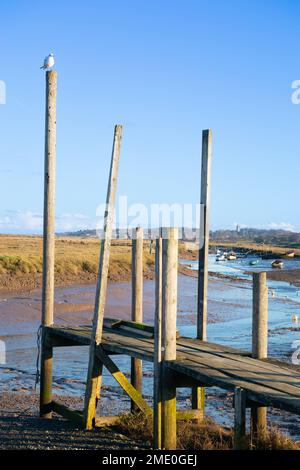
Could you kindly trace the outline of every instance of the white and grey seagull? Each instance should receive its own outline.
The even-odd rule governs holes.
[[[44,63],[40,68],[44,70],[48,70],[52,68],[54,66],[55,60],[54,62],[54,57],[53,53],[50,53],[49,55],[45,57],[44,62]]]

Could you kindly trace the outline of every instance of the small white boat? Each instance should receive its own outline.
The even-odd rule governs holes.
[[[235,260],[237,259],[237,255],[233,252],[229,252],[231,253],[228,253],[226,258],[228,259],[226,260]]]
[[[225,255],[223,254],[219,254],[216,256],[216,260],[217,262],[221,261],[225,261],[226,259]]]
[[[272,268],[276,268],[279,269],[283,268],[284,263],[280,260],[276,260],[272,262]]]
[[[249,263],[250,266],[253,266],[258,264],[259,262],[259,260],[257,259],[253,260],[252,259]]]
[[[294,258],[295,254],[295,253],[294,251],[290,251],[284,254],[286,255],[283,255],[287,258]]]

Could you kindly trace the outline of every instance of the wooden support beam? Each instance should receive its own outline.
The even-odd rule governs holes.
[[[203,410],[201,409],[194,409],[190,410],[181,410],[177,411],[176,415],[177,417],[177,421],[197,421],[198,423],[202,421],[203,421]]]
[[[267,431],[267,407],[260,405],[251,405],[251,436],[252,440],[254,440],[259,436],[264,435]]]
[[[79,346],[78,342],[77,342],[74,340],[66,338],[63,338],[59,336],[51,335],[47,332],[47,342],[52,348],[59,347],[70,347],[75,346],[73,347]]]
[[[57,72],[49,70],[46,74],[46,101],[45,124],[45,150],[44,173],[44,196],[43,241],[43,269],[42,292],[42,328],[41,351],[41,367],[40,390],[40,416],[44,418],[51,418],[51,412],[49,412],[49,405],[52,400],[52,381],[53,351],[51,346],[46,346],[46,340],[44,328],[53,324],[54,288],[54,266],[55,244],[55,177],[56,155],[56,108],[57,86]]]
[[[245,448],[246,434],[246,390],[239,387],[235,387],[234,404],[235,410],[234,433],[234,449],[238,450]]]
[[[162,437],[162,447],[167,450],[171,450],[176,449],[176,386],[169,374],[167,362],[176,360],[176,327],[177,307],[178,247],[178,229],[174,228],[170,228],[163,231],[162,250],[162,329],[163,347],[164,349],[162,367],[163,384],[162,391],[162,405],[163,415],[162,424],[163,428]]]
[[[155,312],[154,335],[154,394],[153,392],[154,400],[154,410],[153,427],[154,449],[161,449],[162,445],[162,399],[161,395],[162,375],[162,369],[161,365],[162,357],[162,238],[160,237],[156,240],[155,259]]]
[[[176,384],[176,388],[191,388],[196,387],[201,389],[204,387],[204,383],[200,388],[199,385],[199,380],[195,380],[193,377],[173,370],[169,370],[172,375],[172,379],[175,384]]]
[[[125,326],[128,331],[132,330],[136,333],[140,330],[141,333],[148,333],[150,334],[146,336],[153,337],[154,335],[154,326],[143,323],[140,323],[126,320],[119,320],[111,325],[111,328],[121,328],[125,329]]]
[[[133,232],[132,243],[132,309],[131,313],[132,321],[142,323],[143,321],[143,230],[141,227],[137,227]],[[142,393],[142,363],[141,359],[131,358],[131,382],[134,388],[140,393]],[[138,409],[134,401],[131,401],[131,412],[137,412]]]
[[[99,264],[94,313],[92,334],[91,339],[89,357],[89,363],[86,388],[83,420],[86,429],[91,429],[95,423],[96,408],[100,393],[102,374],[102,364],[97,358],[95,353],[97,346],[101,343],[103,327],[104,313],[106,298],[107,283],[112,232],[117,183],[122,133],[122,126],[118,125],[115,127],[110,172],[107,193],[104,221],[103,237],[101,241]]]
[[[79,410],[74,410],[62,404],[55,401],[52,401],[51,407],[54,412],[67,419],[71,421],[81,425],[82,423],[82,414]]]
[[[52,400],[51,406],[51,410],[56,413],[74,423],[82,425],[82,411],[74,410],[58,402]],[[95,427],[105,427],[118,425],[117,424],[120,419],[120,416],[105,416],[101,417],[95,417]]]
[[[142,397],[139,391],[136,390],[133,386],[127,379],[124,374],[120,371],[118,367],[104,351],[101,346],[98,346],[96,350],[96,354],[98,358],[122,388],[135,404],[138,410],[142,412],[146,415],[152,415],[152,409]]]
[[[259,359],[266,359],[268,354],[268,292],[266,272],[260,272],[256,273],[253,273],[253,307],[252,330],[252,357]],[[264,433],[267,428],[267,408],[265,407],[253,405],[251,408],[251,434],[253,439],[256,439],[258,433]]]
[[[95,420],[95,427],[104,427],[113,426],[117,425],[120,419],[120,416],[103,416],[101,417],[96,417]]]

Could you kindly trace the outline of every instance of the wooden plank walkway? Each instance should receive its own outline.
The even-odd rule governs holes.
[[[169,369],[173,371],[175,384],[178,380],[178,386],[190,386],[191,380],[202,386],[216,386],[233,392],[237,386],[246,390],[248,403],[257,403],[261,405],[272,406],[295,413],[300,415],[300,368],[296,366],[291,367],[287,364],[265,360],[252,359],[244,352],[220,345],[180,336],[177,340],[177,353],[176,360],[168,363]],[[153,362],[154,350],[153,328],[145,325],[138,325],[115,319],[105,319],[101,346],[108,355],[115,354],[122,354],[148,361]],[[55,325],[46,328],[47,336],[52,346],[77,346],[90,344],[91,326],[84,326],[76,327]]]

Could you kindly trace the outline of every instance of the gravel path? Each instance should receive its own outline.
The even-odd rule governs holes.
[[[72,450],[96,450],[100,449],[104,450],[113,449],[146,449],[148,446],[133,441],[127,437],[121,434],[114,428],[98,428],[92,431],[84,431],[77,425],[65,420],[54,414],[52,420],[44,420],[39,418],[38,413],[38,396],[34,394],[2,393],[0,397],[1,408],[0,413],[0,449],[7,449]],[[57,400],[76,409],[82,406],[81,399],[69,397],[55,397]]]

